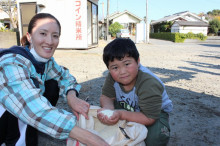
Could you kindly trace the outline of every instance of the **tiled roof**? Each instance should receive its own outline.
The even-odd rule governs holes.
[[[200,21],[176,21],[175,23],[179,24],[181,26],[197,26],[206,27],[209,25],[207,23]]]
[[[201,19],[200,17],[195,14],[188,11],[186,11],[182,12],[176,13],[172,15],[166,16],[165,17],[151,22],[151,25],[154,25],[158,23],[173,21],[178,20],[182,20],[191,21],[186,19],[189,19],[185,16],[190,16],[196,19],[198,19],[198,21],[202,21],[206,22],[206,21]]]
[[[122,12],[116,12],[112,14],[109,16],[109,20],[111,20],[120,16],[126,13],[127,13],[132,16],[141,21],[142,19],[139,17],[126,10]]]

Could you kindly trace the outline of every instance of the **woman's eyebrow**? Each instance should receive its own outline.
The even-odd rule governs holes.
[[[48,32],[48,30],[46,29],[40,29],[40,31],[43,31]],[[59,34],[59,31],[56,31],[54,32],[51,33],[55,33]]]

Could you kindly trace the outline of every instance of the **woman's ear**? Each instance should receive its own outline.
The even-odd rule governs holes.
[[[31,37],[29,33],[27,32],[26,34],[28,42],[31,43]]]

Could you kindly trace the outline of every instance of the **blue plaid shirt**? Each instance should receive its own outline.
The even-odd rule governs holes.
[[[42,75],[37,73],[36,70],[31,61],[22,56],[18,54],[7,54],[0,57],[0,105],[24,122],[49,135],[55,138],[62,139],[67,139],[71,130],[76,124],[76,118],[73,114],[66,111],[52,106],[49,102],[43,95],[44,91],[45,91],[44,84],[45,81],[51,79],[57,80],[60,88],[60,96],[66,98],[66,94],[69,89],[75,89],[78,93],[81,87],[77,82],[75,78],[70,74],[68,70],[63,67],[58,65],[52,57],[46,64],[44,72]],[[36,88],[31,78],[35,78],[39,83],[40,88]]]

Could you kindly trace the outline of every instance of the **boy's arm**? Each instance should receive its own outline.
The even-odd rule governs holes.
[[[139,123],[144,125],[148,126],[152,125],[155,121],[155,119],[153,119],[146,117],[143,113],[139,112],[132,112],[124,110],[114,110],[114,114],[110,117],[105,116],[99,111],[103,110],[102,109],[98,110],[98,119],[103,123],[108,125],[112,125],[116,124],[119,120],[125,120],[127,121]]]
[[[102,108],[114,110],[114,102],[115,98],[110,98],[104,95],[101,95],[100,100],[100,105]]]
[[[155,119],[149,118],[145,116],[142,112],[132,112],[124,110],[117,110],[118,113],[119,111],[120,119],[120,120],[124,120],[138,123],[148,126],[153,124],[155,121]]]
[[[150,118],[146,117],[143,113],[139,112],[132,112],[124,110],[115,110],[114,116],[113,116],[109,119],[100,119],[103,123],[110,124],[110,125],[114,124],[117,120],[115,119],[119,119],[116,117],[119,117],[120,120],[124,120],[139,123],[148,126],[153,124],[155,121],[155,119]],[[110,98],[104,95],[101,95],[100,100],[100,104],[102,108],[114,110],[114,102],[115,98]]]

